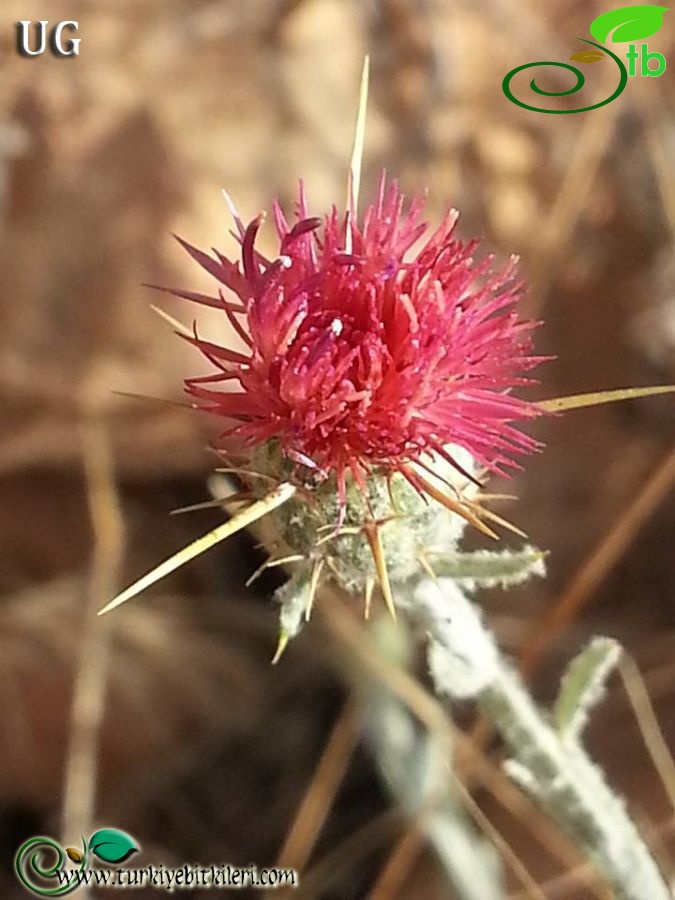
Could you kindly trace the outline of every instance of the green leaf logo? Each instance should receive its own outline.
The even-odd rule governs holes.
[[[661,6],[643,5],[636,5],[606,12],[597,17],[590,25],[590,32],[596,40],[605,43],[609,37],[615,42],[637,41],[652,36],[661,28],[664,13],[669,9]]]
[[[605,57],[605,54],[598,50],[584,50],[576,53],[569,57],[570,60],[586,64],[594,63],[599,61]]]
[[[127,860],[134,853],[140,849],[131,837],[126,833],[120,830],[111,828],[105,828],[94,833],[89,840],[89,849],[96,857],[106,863],[119,864]]]

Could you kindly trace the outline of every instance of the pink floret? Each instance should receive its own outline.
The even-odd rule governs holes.
[[[237,218],[242,262],[209,255],[181,241],[186,250],[227,290],[213,297],[177,290],[176,295],[223,310],[247,349],[238,352],[194,336],[193,341],[215,367],[215,374],[186,381],[187,391],[201,407],[234,422],[225,435],[238,435],[249,447],[274,438],[292,462],[336,477],[341,498],[349,471],[360,485],[370,470],[401,471],[428,451],[446,455],[448,443],[466,448],[480,465],[499,473],[517,465],[513,457],[537,450],[538,443],[514,426],[542,413],[538,405],[512,396],[511,389],[531,383],[524,375],[543,360],[532,354],[531,333],[538,323],[518,320],[517,308],[523,285],[513,279],[514,261],[498,274],[491,270],[491,257],[475,263],[476,242],[464,243],[454,237],[457,214],[450,211],[432,235],[420,220],[423,203],[416,199],[406,207],[396,184],[382,181],[378,199],[355,224],[334,210],[323,219],[309,217],[302,186],[295,225],[289,226],[277,202],[272,211],[279,242],[278,257],[270,262],[255,249],[259,217],[245,228]]]

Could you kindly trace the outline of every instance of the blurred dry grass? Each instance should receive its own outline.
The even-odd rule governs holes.
[[[3,593],[0,665],[0,838],[6,860],[22,838],[83,817],[129,829],[156,861],[223,860],[272,864],[285,844],[306,867],[305,897],[447,897],[435,864],[381,792],[351,712],[340,719],[318,770],[313,772],[347,693],[342,635],[332,617],[312,624],[278,670],[267,665],[275,637],[270,578],[247,591],[243,583],[260,558],[246,537],[195,564],[111,622],[104,656],[82,657],[93,614],[112,581],[126,581],[218,519],[215,513],[169,519],[169,509],[204,497],[210,425],[175,407],[138,403],[113,392],[128,390],[175,400],[198,359],[153,317],[141,281],[198,287],[199,277],[168,236],[174,230],[200,245],[232,249],[220,188],[226,185],[247,217],[266,207],[274,194],[290,202],[301,174],[317,211],[342,196],[359,68],[366,48],[372,53],[372,93],[363,192],[369,194],[383,165],[411,191],[428,186],[431,217],[449,204],[461,209],[463,234],[478,234],[501,255],[517,251],[531,286],[527,304],[546,321],[538,346],[559,359],[543,369],[540,396],[675,380],[675,300],[673,292],[675,97],[668,79],[635,79],[617,102],[587,116],[533,115],[506,102],[500,87],[504,72],[528,59],[563,58],[601,6],[557,0],[538,6],[499,0],[477,5],[426,0],[251,0],[247,4],[180,0],[18,2],[6,0],[0,14],[0,263],[3,273],[0,312],[0,481],[0,587]],[[505,644],[526,657],[538,647],[537,694],[549,698],[564,659],[597,630],[618,636],[638,659],[671,747],[675,736],[673,674],[673,403],[663,399],[573,414],[538,426],[547,449],[516,482],[518,505],[508,511],[550,555],[551,579],[512,599],[487,598]],[[591,737],[598,756],[637,808],[667,860],[673,810],[648,757],[625,696],[617,687],[596,721]],[[537,814],[517,795],[504,804],[484,782],[475,795],[537,879],[564,878],[544,889],[551,898],[593,895],[570,874],[576,855],[556,833],[544,854],[532,833]],[[83,47],[77,60],[22,59],[14,52],[14,21],[29,18],[78,18]],[[118,525],[97,521],[96,470],[120,514]],[[72,795],[72,752],[89,754],[91,780]],[[87,664],[98,674],[100,695],[72,704]],[[94,421],[103,435],[92,460],[82,433]],[[89,750],[76,740],[72,722],[96,737],[97,702],[101,732]],[[658,49],[673,54],[672,31],[667,16]],[[0,878],[2,896],[20,896],[7,871]],[[122,529],[117,545],[100,556],[110,527]],[[167,303],[170,313],[187,318],[193,312]],[[101,454],[115,459],[101,477]],[[204,315],[204,330],[223,325]]]

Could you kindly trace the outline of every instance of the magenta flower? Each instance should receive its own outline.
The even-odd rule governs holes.
[[[279,241],[279,256],[270,262],[254,248],[261,217],[244,227],[235,213],[241,247],[241,267],[215,251],[215,259],[181,240],[185,250],[240,301],[176,290],[176,295],[223,310],[248,348],[246,354],[214,344],[196,335],[192,339],[218,371],[186,381],[187,391],[201,407],[236,423],[222,436],[239,435],[249,447],[274,438],[291,461],[336,479],[342,504],[348,472],[362,486],[369,471],[401,472],[419,488],[421,479],[407,467],[430,451],[448,459],[448,444],[464,447],[479,464],[496,473],[516,465],[513,456],[535,450],[538,443],[513,425],[542,413],[537,405],[512,396],[510,389],[530,382],[522,375],[542,361],[531,353],[531,333],[537,322],[518,322],[516,308],[523,287],[512,279],[515,259],[500,274],[490,272],[491,257],[476,264],[473,255],[479,242],[463,243],[453,236],[458,214],[451,210],[431,237],[420,217],[423,203],[417,198],[406,209],[397,185],[382,180],[378,201],[366,211],[361,224],[350,223],[334,209],[324,220],[308,217],[306,197],[301,185],[296,224],[290,227],[276,201],[272,210]],[[351,252],[345,252],[348,227],[351,232]]]

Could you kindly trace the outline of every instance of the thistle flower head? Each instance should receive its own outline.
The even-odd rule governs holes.
[[[169,293],[222,310],[245,346],[243,351],[218,344],[179,328],[179,333],[199,348],[216,371],[185,381],[194,406],[224,417],[230,424],[221,437],[221,449],[230,454],[233,441],[248,448],[251,467],[235,469],[246,483],[249,505],[163,562],[112,599],[98,614],[109,612],[229,536],[269,515],[274,523],[273,543],[284,545],[289,554],[268,561],[266,565],[300,564],[279,596],[281,629],[275,662],[310,614],[318,585],[326,576],[348,591],[363,590],[367,616],[376,579],[391,614],[396,617],[392,586],[431,570],[428,554],[455,554],[466,522],[497,538],[484,519],[525,535],[482,504],[493,496],[477,495],[476,467],[503,474],[540,445],[516,426],[538,414],[674,390],[672,386],[578,395],[535,404],[512,396],[511,389],[530,383],[526,374],[543,359],[532,354],[531,332],[538,323],[518,320],[517,306],[523,287],[513,279],[515,259],[496,273],[490,257],[475,262],[476,241],[465,244],[454,236],[457,214],[451,210],[432,234],[420,220],[423,202],[418,198],[406,205],[396,185],[382,178],[378,199],[359,220],[357,212],[369,73],[367,57],[363,69],[345,216],[334,209],[323,218],[310,217],[302,184],[294,224],[289,224],[278,202],[272,206],[279,251],[270,261],[255,248],[262,215],[245,227],[227,194],[242,251],[239,263],[214,250],[212,256],[179,239],[191,256],[222,285],[214,296],[176,289]]]
[[[513,279],[514,260],[500,273],[491,272],[491,258],[475,262],[476,242],[464,243],[454,236],[457,214],[451,210],[432,234],[420,219],[423,202],[417,198],[406,206],[396,184],[382,178],[378,199],[358,223],[334,209],[323,219],[310,217],[302,186],[294,225],[289,224],[277,202],[272,209],[279,245],[277,258],[265,259],[254,246],[262,217],[244,227],[235,212],[241,249],[241,265],[217,253],[214,258],[183,242],[187,250],[229,293],[211,297],[181,291],[176,294],[223,309],[249,350],[244,353],[219,346],[195,334],[191,339],[217,369],[212,375],[187,380],[187,390],[199,406],[232,421],[224,437],[235,435],[252,447],[274,439],[293,466],[296,479],[334,476],[340,501],[344,505],[349,477],[363,489],[370,473],[401,473],[420,489],[416,466],[431,454],[454,461],[447,448],[451,444],[468,451],[478,464],[496,473],[517,465],[514,457],[535,450],[537,443],[514,426],[542,412],[538,406],[510,395],[511,388],[528,383],[525,373],[541,360],[530,353],[533,322],[519,322],[516,308],[523,287]]]

